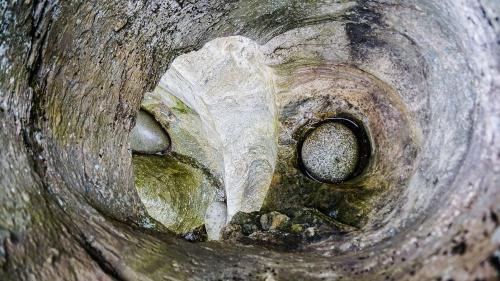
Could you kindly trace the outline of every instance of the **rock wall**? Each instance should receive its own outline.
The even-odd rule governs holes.
[[[499,191],[500,103],[497,98],[500,87],[499,5],[495,0],[421,1],[75,1],[0,1],[0,151],[0,280],[160,280],[164,279],[195,280],[227,279],[260,280],[466,280],[498,278],[500,265]],[[294,126],[305,123],[301,112],[349,108],[348,101],[371,133],[375,159],[365,185],[379,191],[365,196],[357,193],[351,209],[361,214],[359,231],[318,243],[301,252],[271,251],[261,247],[246,247],[215,242],[189,243],[172,234],[149,215],[134,186],[130,133],[145,93],[153,90],[176,57],[198,49],[215,38],[239,35],[258,43],[276,73],[278,114],[295,121],[281,124],[277,156],[288,159]],[[291,163],[283,161],[275,167],[282,179],[293,178]],[[271,182],[269,209],[280,195],[271,191],[280,184]],[[286,184],[292,194],[298,184]],[[344,190],[342,198],[352,196]]]

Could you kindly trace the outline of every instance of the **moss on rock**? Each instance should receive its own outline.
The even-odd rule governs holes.
[[[192,166],[171,155],[160,156],[154,155],[133,155],[133,163],[135,171],[135,185],[139,195],[149,214],[168,228],[175,233],[185,233],[203,225],[205,212],[208,206],[214,199],[216,195],[216,186],[212,184],[209,176],[202,170]]]

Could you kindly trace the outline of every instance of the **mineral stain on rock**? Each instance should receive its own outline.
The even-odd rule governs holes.
[[[354,61],[359,60],[366,59],[366,53],[368,49],[383,45],[384,43],[381,39],[374,34],[374,27],[381,24],[381,15],[366,1],[358,1],[357,5],[351,9],[346,17],[347,21],[345,25],[345,32],[349,40],[350,55]]]

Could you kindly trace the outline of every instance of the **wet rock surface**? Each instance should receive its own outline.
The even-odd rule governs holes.
[[[86,1],[82,2],[43,0],[39,1],[3,1],[0,5],[0,172],[0,227],[3,233],[0,280],[12,280],[212,280],[498,280],[499,221],[499,98],[500,81],[498,0],[325,1]],[[290,206],[315,208],[340,222],[355,226],[358,230],[336,235],[305,245],[305,251],[278,251],[264,247],[215,242],[190,243],[164,229],[147,212],[135,186],[133,161],[130,149],[130,134],[145,93],[151,93],[177,56],[198,50],[211,40],[235,35],[246,37],[262,47],[267,66],[272,69],[277,109],[277,161],[263,206],[267,210],[283,210]],[[374,149],[366,174],[348,184],[332,185],[310,182],[296,166],[296,146],[303,127],[346,110],[365,125]],[[165,118],[154,117],[166,129],[172,129],[172,151],[182,151],[221,182],[223,162],[209,158],[218,149],[195,139],[214,139],[200,130],[186,131],[186,127],[198,128],[201,120],[171,99]],[[255,233],[259,221],[245,228],[246,233]]]
[[[194,167],[184,159],[180,159],[173,156],[134,155],[132,160],[134,165],[135,181],[135,186],[142,201],[150,216],[165,226],[170,230],[178,234],[188,232],[204,225],[206,210],[216,199],[217,185],[206,176],[206,172],[201,169]]]
[[[267,212],[263,211],[248,213],[238,212],[222,232],[222,239],[226,242],[247,245],[256,245],[265,246],[273,249],[286,251],[299,250],[305,245],[325,239],[335,235],[341,235],[353,230],[353,228],[342,224],[314,209],[304,208],[298,208],[278,211]]]

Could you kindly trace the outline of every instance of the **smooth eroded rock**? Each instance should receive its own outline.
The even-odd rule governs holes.
[[[239,211],[252,212],[261,208],[272,178],[276,162],[277,152],[277,113],[274,99],[273,72],[268,66],[258,44],[250,39],[239,36],[231,36],[212,40],[198,51],[185,54],[176,58],[161,80],[158,87],[164,94],[173,96],[200,117],[202,131],[208,134],[199,134],[200,138],[209,137],[217,150],[211,157],[219,160],[222,166],[220,171],[227,198],[227,221]]]
[[[172,231],[180,234],[188,232],[204,224],[204,220],[207,209],[214,200],[217,188],[213,183],[208,175],[202,170],[196,168],[182,160],[169,155],[162,156],[154,155],[134,155],[132,160],[134,165],[135,181],[135,185],[139,195],[150,216],[160,222]]]
[[[320,181],[337,183],[347,179],[355,170],[358,160],[359,149],[356,137],[352,131],[344,125],[339,123],[330,122],[321,125],[309,134],[304,141],[301,151],[301,158],[304,166],[310,176]]]
[[[130,136],[130,146],[132,151],[141,153],[150,154],[166,151],[170,146],[170,142],[169,138],[167,134],[154,118],[149,114],[141,110],[137,115],[136,124],[132,130]]]

